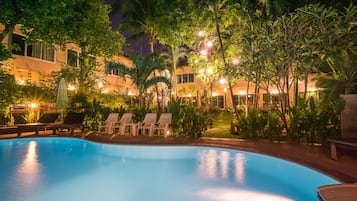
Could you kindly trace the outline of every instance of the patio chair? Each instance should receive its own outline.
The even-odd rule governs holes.
[[[20,137],[22,132],[26,132],[35,131],[36,136],[37,135],[39,134],[39,130],[44,130],[46,134],[46,132],[47,128],[51,126],[58,118],[60,114],[59,112],[49,112],[41,115],[39,119],[38,119],[36,123],[19,124],[15,125],[17,126],[18,137],[19,135]]]
[[[70,112],[65,116],[64,121],[64,122],[60,124],[54,124],[52,128],[53,130],[53,135],[56,135],[56,131],[59,129],[67,129],[70,133],[72,136],[74,132],[74,129],[78,128],[82,128],[80,129],[83,130],[83,126],[82,125],[85,117],[85,113],[82,113]]]
[[[127,126],[131,123],[133,114],[131,113],[124,113],[120,119],[119,121],[114,123],[112,128],[114,133],[120,133],[118,134],[123,135],[125,131],[126,126]]]
[[[170,134],[170,129],[172,118],[172,113],[162,113],[157,123],[153,126],[154,134],[156,130],[158,135],[163,134],[165,137]]]
[[[147,130],[150,136],[153,135],[153,129],[156,122],[157,117],[157,113],[147,113],[145,116],[143,121],[142,122],[138,122],[137,127],[138,132],[139,134],[141,130],[141,134],[145,134]]]
[[[114,123],[116,123],[118,121],[119,113],[110,113],[105,121],[99,121],[98,130],[98,132],[100,132],[104,131],[105,133],[112,134],[113,132],[113,127]]]

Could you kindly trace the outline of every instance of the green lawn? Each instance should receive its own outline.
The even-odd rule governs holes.
[[[203,135],[203,137],[207,137],[228,138],[239,138],[237,137],[239,136],[230,134],[230,125],[231,121],[233,118],[233,114],[229,112],[223,111],[221,111],[217,114],[213,115],[213,128],[209,128]]]

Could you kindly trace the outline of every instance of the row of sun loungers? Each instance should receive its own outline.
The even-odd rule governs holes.
[[[46,113],[41,116],[36,123],[19,124],[15,125],[17,126],[17,135],[20,136],[24,132],[30,132],[34,131],[36,135],[38,135],[40,130],[44,130],[46,133],[47,129],[52,129],[53,134],[55,135],[58,129],[66,129],[73,135],[74,130],[77,128],[81,128],[84,120],[85,114],[81,113],[69,112],[66,116],[63,121],[63,123],[56,123],[59,117],[60,113],[56,112],[52,112],[54,113]]]
[[[48,128],[52,126],[58,118],[60,114],[61,113],[55,112],[51,113],[46,113],[41,116],[37,121],[36,123],[21,124],[17,124],[17,132],[18,136],[21,136],[22,132],[27,132],[34,131],[36,135],[38,135],[40,130],[42,130],[46,131],[47,129]]]
[[[154,134],[166,136],[170,134],[170,129],[172,118],[172,113],[162,113],[157,121],[158,113],[147,113],[143,121],[137,122],[133,122],[133,113],[124,113],[119,119],[119,113],[111,113],[105,121],[100,121],[98,127],[98,133],[115,134],[121,134],[119,135],[129,134],[134,136],[139,134],[146,135],[154,135]],[[81,128],[83,131],[83,123],[85,115],[84,113],[69,112],[64,118],[63,123],[56,123],[56,121],[59,117],[60,113],[46,113],[42,115],[36,123],[21,124],[17,124],[17,133],[19,137],[24,132],[30,132],[34,131],[37,136],[40,130],[44,130],[46,132],[47,129],[52,129],[52,134],[56,135],[58,130],[62,130],[66,129],[72,136],[75,129]]]
[[[105,121],[100,122],[98,129],[98,132],[103,133],[111,134],[118,133],[122,135],[128,133],[131,135],[140,135],[138,134],[147,135],[154,135],[155,133],[158,135],[162,135],[166,136],[170,134],[170,129],[172,118],[172,113],[162,113],[157,121],[157,113],[147,113],[145,116],[143,121],[139,122],[132,122],[132,113],[124,113],[120,119],[118,113],[111,113]]]

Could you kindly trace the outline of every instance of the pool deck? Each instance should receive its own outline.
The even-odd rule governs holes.
[[[258,141],[242,140],[238,139],[216,138],[204,138],[176,137],[172,136],[168,137],[156,136],[117,136],[99,135],[95,133],[87,133],[85,136],[77,132],[74,137],[76,137],[98,142],[120,144],[157,145],[184,145],[207,146],[227,148],[235,149],[265,154],[294,162],[316,170],[328,175],[344,183],[357,183],[357,157],[356,152],[341,150],[337,161],[331,159],[329,146],[310,145],[284,142]],[[0,135],[0,139],[15,138],[17,135],[7,134],[5,135]],[[34,134],[26,134],[22,137],[32,137]],[[59,136],[69,136],[66,134],[56,135]],[[44,136],[52,136],[50,135],[41,135]]]

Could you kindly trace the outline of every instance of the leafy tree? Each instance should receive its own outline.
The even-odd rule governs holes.
[[[219,46],[218,49],[217,56],[220,55],[222,64],[220,68],[223,73],[227,78],[229,89],[231,96],[232,103],[234,104],[233,97],[233,93],[232,78],[228,72],[230,68],[227,58],[227,51],[229,42],[226,41],[233,35],[229,31],[229,27],[233,25],[233,17],[237,10],[238,4],[231,2],[227,0],[207,0],[203,1],[204,9],[206,5],[208,10],[206,19],[204,19],[207,23],[212,29],[218,39]],[[233,108],[236,116],[238,119],[238,112],[237,107],[233,104]]]
[[[95,74],[97,70],[97,63],[92,60],[90,55],[108,57],[120,53],[124,38],[119,32],[112,32],[110,25],[109,15],[110,11],[110,6],[102,3],[102,1],[94,0],[85,1],[85,2],[81,6],[87,9],[78,10],[73,18],[74,22],[72,24],[73,28],[68,34],[70,40],[67,42],[72,42],[76,44],[81,48],[80,61],[80,68],[69,70],[64,68],[63,73],[67,72],[72,73],[74,80],[69,79],[68,81],[71,82],[78,83],[78,91],[89,93],[93,87],[97,78]]]
[[[41,104],[42,103],[55,102],[56,91],[49,89],[51,88],[40,87],[33,85],[25,85],[23,86],[18,86],[19,96],[19,101],[34,101]]]
[[[113,4],[112,16],[118,13],[122,14],[122,18],[117,28],[123,32],[128,32],[128,41],[138,41],[146,38],[147,44],[149,45],[150,53],[154,53],[154,49],[156,42],[157,44],[155,29],[152,24],[148,23],[149,19],[155,17],[157,11],[156,6],[156,1],[150,0],[139,0],[135,1],[127,0],[116,0]]]
[[[243,10],[240,15],[238,25],[239,29],[234,29],[234,32],[232,36],[234,46],[233,46],[232,50],[233,54],[238,52],[239,60],[238,70],[234,71],[229,71],[231,74],[235,72],[236,76],[235,77],[243,79],[248,82],[247,87],[247,91],[246,96],[248,96],[250,82],[254,83],[255,87],[255,94],[259,94],[263,81],[270,82],[267,80],[263,80],[264,78],[262,75],[263,68],[266,64],[266,59],[267,55],[263,52],[264,50],[264,45],[266,34],[264,27],[266,23],[264,20]],[[253,105],[256,109],[258,106],[258,99],[255,97],[253,100]],[[248,101],[248,97],[246,97],[246,101]],[[247,107],[246,109],[246,115],[247,113]]]
[[[176,70],[179,66],[180,68],[180,59],[185,59],[188,54],[188,50],[189,51],[187,47],[182,47],[172,48],[169,46],[167,46],[161,53],[161,57],[163,58],[168,70],[169,70],[171,77],[172,89],[177,95],[177,89]],[[172,95],[171,98],[173,98]]]
[[[11,52],[9,51],[8,50],[4,44],[0,43],[0,62],[3,61],[7,60],[7,59],[11,58]],[[1,62],[0,64],[1,66]]]
[[[7,73],[1,70],[0,71],[0,111],[4,111],[4,110],[8,109],[11,104],[14,104],[18,96],[19,96],[16,83],[15,78],[14,76]]]
[[[177,1],[159,0],[161,1],[147,0],[139,0],[135,1],[127,0],[118,0],[114,2],[113,8],[113,14],[119,11],[122,15],[122,20],[118,28],[123,31],[127,31],[129,36],[128,39],[130,41],[138,41],[142,40],[148,43],[150,53],[154,53],[155,49],[155,45],[158,45],[157,35],[158,31],[162,32],[165,28],[164,27],[169,25],[169,23],[165,23],[166,17],[164,15],[173,10],[168,11],[167,6],[173,9],[174,5],[178,5]],[[160,99],[159,98],[160,86],[156,85],[155,88],[157,97],[157,101],[159,110],[161,109]],[[157,73],[154,71],[152,75],[155,77]],[[179,48],[179,46],[175,46],[172,48]],[[166,42],[163,39],[162,42]],[[174,32],[170,32],[171,34]]]
[[[68,38],[67,32],[68,33],[74,22],[74,17],[80,9],[87,9],[81,6],[86,0],[78,0],[74,1],[70,0],[56,1],[25,0],[21,1],[4,0],[1,2],[0,13],[1,13],[0,20],[0,24],[4,25],[4,29],[0,33],[0,42],[9,34],[12,33],[16,25],[21,24],[21,32],[31,41],[41,40],[51,44],[53,43],[64,45]],[[1,44],[1,59],[5,60],[4,56],[9,50],[5,48]]]
[[[339,92],[342,94],[349,94],[354,92],[355,94],[357,91],[357,54],[350,53],[349,55],[347,51],[341,51],[341,52],[334,57],[335,58],[330,57],[327,61],[328,65],[331,69],[331,83],[335,82],[336,84],[339,83],[341,84],[341,89],[343,89]],[[328,78],[326,79],[322,78],[320,79],[323,83],[323,81],[327,82]]]
[[[330,74],[329,81],[322,77],[319,80],[318,84],[327,84],[328,88],[342,89],[341,91],[337,90],[336,91],[344,94],[355,93],[356,89],[357,77],[356,65],[357,49],[356,41],[357,31],[355,22],[357,21],[357,5],[351,5],[345,8],[344,12],[339,13],[334,10],[327,12],[318,7],[314,7],[308,11],[313,9],[317,10],[319,22],[314,24],[319,25],[319,29],[316,34],[318,34],[318,38],[321,42],[316,45],[324,62],[318,66],[318,71]],[[307,15],[312,15],[312,12],[307,12]],[[337,87],[338,85],[342,88]]]
[[[0,23],[5,26],[4,30],[0,33],[0,42],[7,35],[12,32],[17,24],[20,24],[21,31],[27,38],[27,42],[30,43],[40,40],[45,42],[58,44],[63,46],[69,43],[73,43],[81,48],[80,60],[81,67],[73,71],[72,73],[76,79],[67,81],[78,83],[79,91],[85,91],[92,88],[94,84],[96,68],[97,64],[95,62],[91,62],[90,55],[95,56],[100,56],[109,57],[120,52],[124,37],[118,32],[113,32],[110,26],[109,12],[111,7],[99,0],[79,0],[73,1],[65,0],[60,2],[40,1],[15,1],[5,0],[0,9],[1,14],[0,19]],[[1,48],[0,52],[3,52],[4,48]]]
[[[295,105],[297,104],[298,96],[296,87],[299,80],[305,80],[306,84],[310,73],[314,72],[317,73],[324,72],[333,75],[337,82],[330,81],[325,83],[324,88],[336,88],[331,85],[327,85],[327,83],[333,83],[350,88],[355,85],[354,61],[355,43],[356,34],[353,23],[355,14],[354,6],[347,7],[344,13],[340,13],[331,7],[327,8],[321,5],[310,5],[299,9],[293,13],[279,17],[275,20],[266,22],[261,26],[257,26],[257,32],[250,28],[250,33],[246,32],[248,37],[244,36],[244,39],[249,42],[242,41],[246,46],[245,52],[251,51],[255,57],[247,57],[242,66],[248,63],[258,63],[261,67],[261,76],[264,82],[261,82],[261,87],[268,91],[269,87],[274,86],[284,95],[279,96],[279,105],[275,105],[275,109],[278,113],[283,122],[286,129],[289,133],[286,116],[290,116],[291,121],[291,101],[288,93],[295,90]],[[338,114],[339,103],[329,103],[333,100],[339,100],[334,96],[327,95],[323,97],[335,97],[325,102],[330,107],[325,107],[325,111],[335,111],[334,114]],[[261,44],[254,50],[251,45],[257,42]],[[326,64],[329,64],[330,70],[326,70]],[[307,84],[305,85],[305,93],[307,90]]]
[[[139,90],[139,102],[141,107],[144,108],[145,104],[144,98],[147,94],[147,90],[151,87],[156,85],[158,83],[165,83],[171,89],[171,82],[166,77],[162,76],[158,76],[154,77],[152,75],[155,70],[161,71],[165,69],[164,61],[155,53],[147,56],[143,57],[137,54],[132,54],[131,58],[134,64],[134,67],[128,67],[121,63],[107,62],[106,67],[106,72],[110,72],[113,70],[119,70],[120,75],[125,79],[126,76],[129,76],[133,83]]]

